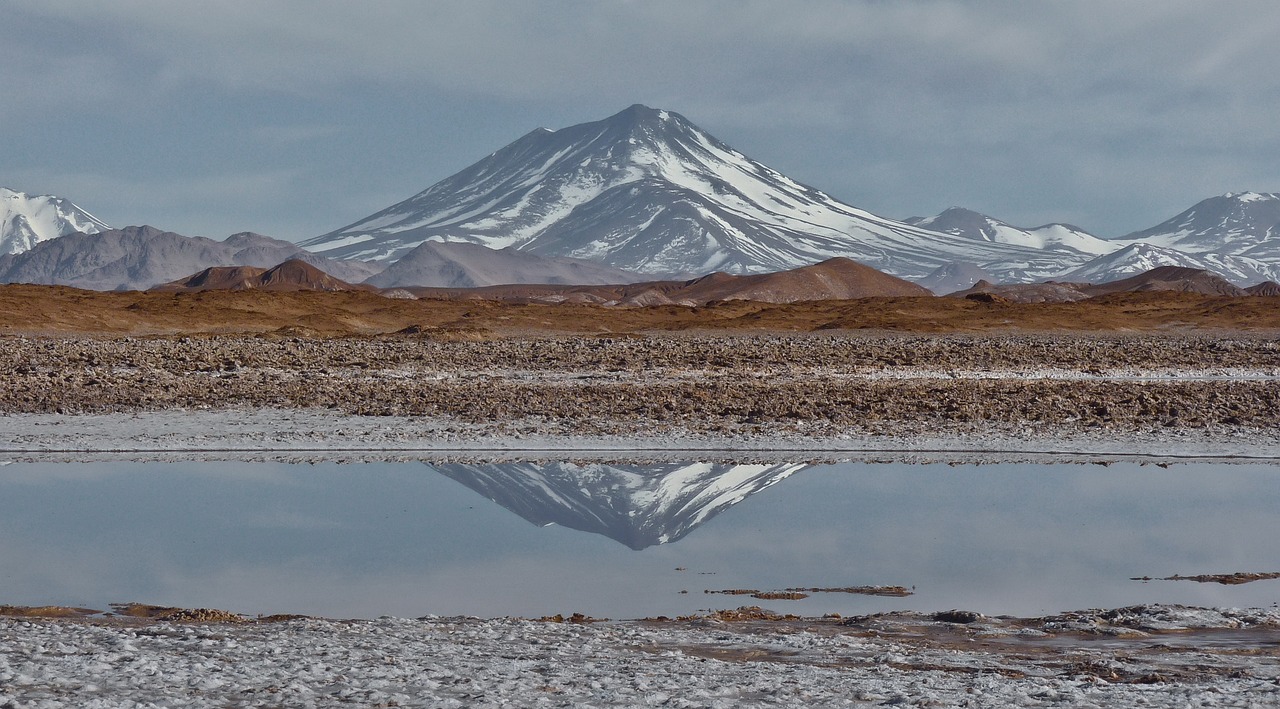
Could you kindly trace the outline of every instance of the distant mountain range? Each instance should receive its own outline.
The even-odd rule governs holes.
[[[221,242],[201,237],[189,237],[141,225],[91,234],[75,233],[40,243],[28,251],[0,256],[0,282],[64,285],[96,290],[140,290],[179,279],[213,266],[251,266],[269,268],[289,259],[301,259],[342,280],[360,282],[379,270],[376,266],[356,261],[334,261],[305,251],[295,244],[252,233],[235,234]]]
[[[221,243],[138,227],[115,231],[64,199],[2,190],[0,282],[54,283],[93,288],[146,288],[217,266],[267,267],[297,257],[344,281],[384,287],[466,288],[516,284],[617,285],[662,279],[680,282],[717,272],[740,275],[778,273],[842,257],[942,293],[961,291],[981,280],[1007,284],[1054,281],[1103,282],[1123,279],[1164,265],[1213,271],[1240,287],[1280,279],[1280,194],[1243,192],[1208,198],[1159,225],[1116,238],[1103,238],[1066,223],[1023,228],[956,206],[935,216],[894,220],[874,215],[793,180],[717,140],[678,113],[635,105],[609,118],[556,130],[538,129],[420,193],[347,226],[295,245],[254,235],[265,242],[242,247],[239,234]]]
[[[1280,194],[1241,192],[1209,198],[1155,227],[1112,239],[1096,237],[1070,225],[1052,224],[1030,229],[1012,226],[997,219],[961,208],[951,208],[932,218],[908,218],[910,223],[989,243],[1008,243],[1061,253],[1061,269],[1051,279],[1098,283],[1126,278],[1164,265],[1212,271],[1241,286],[1269,280],[1280,280]],[[951,264],[919,281],[939,293],[960,289],[982,279],[1011,283],[1045,279],[1010,278],[1000,263],[977,264],[971,262]]]
[[[607,119],[556,130],[538,129],[413,197],[301,245],[332,257],[393,261],[425,241],[464,242],[543,255],[594,260],[616,268],[650,274],[761,273],[791,269],[841,255],[893,275],[922,282],[934,290],[965,288],[985,274],[1002,283],[1081,277],[1119,279],[1162,264],[1211,269],[1242,285],[1280,277],[1280,195],[1245,192],[1210,198],[1156,227],[1119,238],[1103,238],[1063,223],[1024,229],[963,208],[951,208],[936,216],[895,221],[843,203],[818,190],[799,183],[729,147],[677,113],[635,105]],[[967,269],[975,279],[955,275]]]

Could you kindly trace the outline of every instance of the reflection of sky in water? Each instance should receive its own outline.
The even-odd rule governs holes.
[[[673,542],[634,551],[606,536],[554,526],[539,528],[468,488],[459,469],[450,479],[421,464],[308,465],[198,464],[8,465],[0,473],[0,603],[104,606],[111,600],[216,607],[251,613],[302,612],[336,617],[422,614],[533,615],[579,611],[599,616],[634,617],[752,604],[811,615],[957,607],[1021,615],[1152,602],[1204,605],[1268,605],[1280,599],[1280,580],[1233,587],[1189,582],[1133,582],[1131,576],[1280,570],[1279,468],[1259,465],[1111,466],[1072,465],[996,466],[830,465],[802,469],[754,494]],[[907,599],[822,594],[798,603],[702,594],[702,589],[914,584],[918,594]],[[586,485],[576,497],[618,507],[617,489],[603,494]]]

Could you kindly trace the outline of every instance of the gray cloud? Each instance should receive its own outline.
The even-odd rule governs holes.
[[[937,211],[956,202],[1026,225],[1064,218],[1105,234],[1145,227],[1208,195],[1235,189],[1280,190],[1274,115],[1280,114],[1280,47],[1268,34],[1280,22],[1280,5],[1268,2],[1065,3],[837,0],[782,4],[757,0],[590,2],[583,0],[353,3],[318,1],[172,3],[159,0],[29,0],[9,3],[16,20],[0,29],[0,56],[13,71],[0,78],[5,123],[28,127],[56,114],[72,128],[69,111],[108,112],[110,119],[84,129],[85,139],[120,141],[116,163],[148,132],[191,130],[181,159],[196,166],[205,152],[217,163],[234,131],[300,147],[259,156],[245,150],[243,171],[261,174],[296,169],[316,175],[295,185],[326,197],[325,178],[349,198],[347,222],[384,205],[370,201],[388,194],[407,196],[532,128],[597,119],[636,101],[678,110],[744,151],[854,204],[892,216]],[[297,211],[297,238],[340,225],[306,212],[301,195],[282,194],[282,203]],[[0,144],[21,159],[13,180],[35,173],[36,152],[18,136]],[[360,164],[361,152],[338,143],[358,140],[370,164]],[[164,182],[182,172],[168,164]],[[151,120],[152,131],[128,125]]]

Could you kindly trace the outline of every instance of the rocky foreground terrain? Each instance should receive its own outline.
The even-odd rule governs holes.
[[[861,335],[856,333],[719,335],[702,333],[611,336],[527,336],[471,341],[410,334],[359,338],[308,338],[272,336],[132,337],[114,339],[5,337],[0,340],[0,411],[12,414],[139,412],[172,409],[309,409],[370,416],[422,416],[530,433],[593,435],[674,429],[747,435],[785,432],[824,437],[841,433],[887,434],[976,430],[993,425],[1031,430],[1272,429],[1280,425],[1280,342],[1266,336],[1138,335]]]

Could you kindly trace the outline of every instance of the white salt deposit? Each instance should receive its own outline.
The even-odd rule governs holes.
[[[917,619],[914,635],[842,627],[830,621],[747,624],[717,622],[564,624],[512,619],[385,619],[350,622],[307,619],[278,623],[186,625],[0,619],[0,707],[430,706],[435,707],[544,706],[656,706],[685,707],[906,705],[911,706],[1275,706],[1280,700],[1275,652],[1254,652],[1266,643],[1206,644],[1202,650],[1145,638],[1099,642],[1060,639],[1052,645],[991,632],[980,622],[973,628]]]

